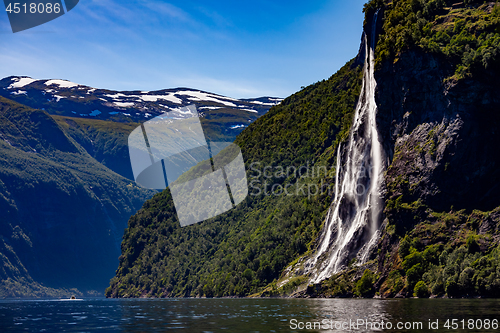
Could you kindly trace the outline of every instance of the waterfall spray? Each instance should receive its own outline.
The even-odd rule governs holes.
[[[352,127],[345,154],[346,161],[342,168],[342,150],[340,144],[337,153],[336,186],[335,199],[327,215],[316,254],[305,265],[307,270],[311,272],[311,282],[317,283],[340,271],[353,256],[357,256],[359,264],[367,261],[370,250],[375,245],[378,238],[383,203],[380,192],[385,167],[384,154],[380,140],[376,122],[377,108],[375,98],[376,82],[374,76],[374,55],[378,12],[374,14],[372,30],[371,45],[368,44],[368,39],[365,34],[365,57],[364,74],[361,92],[356,108]]]

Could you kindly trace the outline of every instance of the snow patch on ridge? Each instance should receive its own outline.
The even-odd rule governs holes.
[[[133,102],[114,102],[112,103],[119,107],[124,107],[126,108],[134,106],[135,103]]]
[[[61,88],[70,88],[75,87],[80,85],[66,80],[50,80],[46,82],[45,83],[46,86],[57,85]]]
[[[117,93],[113,95],[109,94],[105,94],[104,96],[114,99],[117,99],[121,97],[128,97],[128,96],[121,93]]]
[[[198,91],[181,91],[174,93],[177,95],[181,95],[190,96],[188,99],[192,101],[211,101],[224,105],[232,107],[237,107],[237,105],[231,102],[229,102],[221,100],[221,99],[225,99],[224,97]]]
[[[132,97],[136,97],[142,100],[143,101],[155,102],[160,99],[162,100],[166,100],[177,104],[182,104],[182,100],[174,96],[174,94],[170,94],[168,95],[153,95],[133,96],[129,96]]]
[[[16,81],[10,85],[7,89],[21,88],[34,82],[38,80],[36,80],[28,77],[25,77],[21,78],[14,78],[11,80]]]

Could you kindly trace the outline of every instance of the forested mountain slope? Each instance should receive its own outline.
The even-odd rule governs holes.
[[[286,99],[252,124],[237,138],[236,143],[241,147],[245,161],[249,186],[249,195],[245,201],[227,213],[199,224],[181,228],[168,189],[147,202],[142,210],[130,219],[122,246],[122,254],[116,275],[105,295],[116,297],[137,297],[146,295],[160,297],[185,296],[243,296],[263,290],[267,285],[277,279],[287,264],[308,250],[321,225],[332,197],[334,173],[331,169],[335,153],[335,146],[348,132],[354,107],[361,83],[360,76],[362,67],[359,61],[350,61],[331,78],[312,85]],[[290,196],[280,192],[279,186],[288,186]],[[294,167],[298,172],[287,171],[286,167]]]

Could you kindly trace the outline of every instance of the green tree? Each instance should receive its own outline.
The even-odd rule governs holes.
[[[354,294],[360,297],[365,297],[369,296],[373,294],[374,288],[373,283],[374,285],[374,274],[368,269],[366,269],[363,274],[360,280],[356,283],[355,291]]]
[[[429,289],[428,287],[424,281],[419,281],[415,286],[413,295],[420,298],[425,298],[429,297]]]

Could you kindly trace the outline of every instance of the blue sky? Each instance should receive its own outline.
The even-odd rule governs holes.
[[[79,4],[70,12],[55,20],[29,30],[13,34],[10,28],[6,12],[0,13],[0,78],[12,75],[24,75],[39,79],[64,79],[94,87],[116,90],[156,90],[179,87],[194,88],[238,98],[265,96],[286,97],[307,85],[329,77],[357,53],[360,43],[363,19],[362,8],[366,0],[336,1],[313,0],[261,1],[203,1],[189,0],[177,1],[141,0],[80,0]]]

